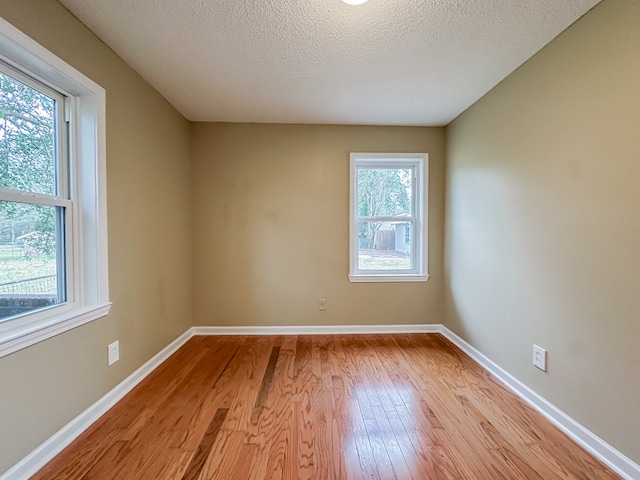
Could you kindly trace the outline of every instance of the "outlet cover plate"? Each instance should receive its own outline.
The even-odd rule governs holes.
[[[542,370],[545,371],[547,370],[546,363],[547,358],[547,354],[546,350],[534,344],[533,347],[533,352],[532,361],[533,365]]]
[[[119,341],[116,341],[108,345],[108,366],[110,366],[117,362],[119,359]]]

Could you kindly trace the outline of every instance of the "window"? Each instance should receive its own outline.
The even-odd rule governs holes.
[[[0,357],[107,314],[110,307],[108,296],[105,173],[105,93],[103,89],[0,18]]]
[[[65,228],[72,230],[71,202],[69,198],[68,181],[67,131],[64,116],[65,97],[4,64],[0,64],[0,266],[0,321],[33,310],[66,302],[68,292],[66,277],[68,259]]]
[[[350,159],[350,270],[349,279],[353,282],[376,282],[427,281],[427,236],[426,232],[427,218],[426,214],[428,158],[427,154],[398,154],[352,153]]]

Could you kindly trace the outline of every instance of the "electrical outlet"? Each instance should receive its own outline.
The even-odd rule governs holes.
[[[533,356],[532,361],[533,365],[542,370],[546,372],[546,354],[547,354],[546,350],[534,344],[533,347]]]
[[[112,365],[119,360],[119,341],[116,341],[108,345],[108,366]]]
[[[326,299],[321,298],[319,299],[318,300],[318,310],[322,311],[326,311],[327,309],[327,303]]]

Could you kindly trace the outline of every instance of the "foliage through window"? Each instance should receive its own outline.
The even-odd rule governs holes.
[[[426,154],[379,154],[351,153],[351,255],[350,281],[411,281],[426,280],[424,220],[425,176]]]
[[[64,125],[64,97],[42,84],[2,64],[0,70],[0,320],[66,301],[66,283],[65,226],[70,220],[67,212],[70,205],[67,187],[66,129]]]

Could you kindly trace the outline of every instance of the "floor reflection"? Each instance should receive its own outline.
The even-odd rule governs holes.
[[[417,416],[411,387],[401,384],[387,384],[380,382],[365,382],[360,380],[355,383],[349,399],[349,417],[351,421],[351,433],[347,440],[347,445],[354,445],[356,452],[351,448],[344,454],[358,455],[363,472],[378,471],[381,478],[411,478],[412,473],[421,468],[416,458],[421,447],[416,429]]]

